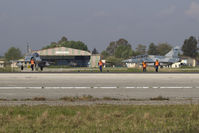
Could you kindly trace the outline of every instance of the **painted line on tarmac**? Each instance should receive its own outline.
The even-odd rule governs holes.
[[[46,90],[55,89],[89,89],[92,87],[0,87],[0,90],[7,89],[41,89],[39,90],[44,89],[48,89]]]
[[[43,89],[43,87],[0,87],[0,89]]]
[[[159,87],[151,87],[155,89],[161,88]]]
[[[199,90],[199,87],[194,87],[186,86],[184,87],[180,86],[182,87],[175,86],[171,87],[173,86],[167,86],[169,87],[163,86],[159,87],[155,86],[150,87],[146,86],[131,86],[123,87],[115,86],[99,87],[100,86],[96,87],[83,87],[79,86],[78,88],[78,86],[74,87],[70,86],[72,87],[15,87],[12,86],[8,87],[0,87],[0,91],[2,89],[50,89],[48,90],[53,89],[117,89],[121,88],[130,89],[151,89],[149,88],[158,89],[187,89],[198,88]]]
[[[120,87],[93,87],[93,88],[97,89],[95,88],[106,89],[116,89]]]
[[[0,89],[100,89],[98,88],[103,89],[116,89],[120,87],[117,87],[113,86],[115,87],[15,87],[9,86],[11,87],[0,87]]]
[[[44,87],[44,89],[90,89],[92,87]]]
[[[137,87],[124,87],[128,89],[133,89]]]
[[[135,87],[131,86],[133,87],[126,87],[124,88],[131,89],[135,89],[133,88],[140,89],[147,89],[151,87]]]
[[[176,87],[172,86],[174,87],[160,87],[160,89],[190,89],[195,87],[184,87],[180,86],[182,87],[178,87],[174,86]]]

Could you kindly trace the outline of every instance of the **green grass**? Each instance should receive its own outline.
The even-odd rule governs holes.
[[[84,95],[82,96],[68,96],[62,97],[58,99],[50,99],[43,97],[37,97],[21,99],[12,99],[0,98],[0,101],[63,101],[70,102],[87,101],[91,102],[96,101],[149,101],[149,100],[153,101],[157,100],[155,101],[162,101],[166,100],[169,101],[170,99],[166,97],[159,96],[157,97],[153,97],[148,99],[144,99],[128,98],[124,98],[108,97],[104,97],[98,98],[100,97],[94,97],[90,95]],[[190,100],[192,99],[188,99],[186,100]]]
[[[84,73],[88,72],[91,73],[100,73],[99,68],[94,68],[82,67],[74,68],[76,67],[70,68],[69,69],[66,65],[65,67],[56,68],[50,67],[52,68],[44,68],[44,72],[67,72]],[[108,73],[114,72],[115,73],[123,72],[124,73],[132,73],[130,72],[137,73],[143,73],[141,67],[139,68],[135,68],[117,67],[114,68],[110,67],[105,67],[107,68],[103,68],[103,72]],[[176,72],[174,73],[182,72],[186,73],[187,72],[199,72],[199,67],[194,67],[196,68],[190,67],[186,67],[184,68],[159,68],[159,72],[172,72],[170,73]],[[7,68],[0,68],[0,72],[21,72],[20,68],[15,68],[13,69],[9,67],[5,67]],[[147,67],[147,72],[154,72],[155,74],[155,70],[154,67]],[[25,68],[24,71],[27,72],[32,72],[30,68]],[[37,71],[40,72],[40,71],[41,70]]]
[[[127,67],[116,68],[106,67],[108,68],[103,68],[103,72],[109,73],[110,72],[117,72],[115,73],[120,72],[142,72],[142,69],[138,68],[125,68]],[[99,68],[87,68],[83,69],[76,69],[70,71],[72,72],[100,72]]]
[[[131,105],[104,105],[82,106],[47,106],[43,105],[37,106],[27,106],[16,106],[10,107],[6,106],[0,107],[0,132],[13,133],[63,133],[67,132],[90,133],[158,133],[199,133],[199,105],[177,105],[155,106],[150,105],[145,106]]]
[[[9,67],[6,67],[4,68],[0,68],[0,72],[17,72],[18,70],[18,68],[11,69],[13,68]]]
[[[57,66],[53,65],[51,65],[46,68],[73,68],[75,67],[65,65],[61,65]]]
[[[163,96],[160,96],[156,97],[150,98],[150,100],[156,100],[160,101],[165,100],[169,100],[169,98],[161,97]]]
[[[101,99],[97,98],[92,97],[94,96],[88,95],[84,95],[80,97],[77,96],[73,97],[66,96],[61,98],[60,99],[60,100],[73,102],[76,101],[96,101]]]
[[[140,68],[134,68],[118,67],[113,68],[111,67],[105,67],[107,68],[103,68],[103,72],[107,73],[112,72],[122,72],[127,73],[132,72],[139,73],[143,73],[141,66]],[[170,73],[175,72],[199,72],[199,68],[198,67],[192,68],[194,67],[190,67],[188,68],[159,68],[159,72],[172,72]],[[100,72],[99,69],[100,68],[89,68],[83,67],[85,68],[64,68],[60,71],[73,72],[80,72],[78,73],[85,72]],[[155,72],[155,68],[153,67],[147,67],[147,72]],[[58,71],[61,69],[56,69],[52,70],[51,68],[47,69],[46,70],[47,71]],[[45,71],[45,67],[44,69]]]

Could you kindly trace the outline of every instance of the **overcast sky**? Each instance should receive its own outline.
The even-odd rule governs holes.
[[[121,38],[125,38],[135,48],[137,44],[141,44],[148,45],[152,42],[157,43],[166,42],[174,46],[177,45],[181,45],[185,39],[192,35],[198,37],[199,35],[199,0],[0,0],[0,55],[3,55],[9,47],[14,46],[20,48],[24,53],[28,42],[34,50],[39,49],[53,41],[58,41],[62,36],[66,36],[69,40],[82,41],[87,44],[90,50],[96,47],[98,51],[104,50],[111,41],[115,41]]]

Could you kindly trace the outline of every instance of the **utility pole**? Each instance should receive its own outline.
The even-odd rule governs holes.
[[[30,47],[29,42],[27,42],[27,54],[30,54],[32,52],[31,45]]]
[[[27,41],[27,53],[29,53],[29,43]]]

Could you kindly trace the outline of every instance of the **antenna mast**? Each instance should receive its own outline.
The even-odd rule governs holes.
[[[28,41],[27,43],[27,53],[29,53],[29,55],[32,51],[31,47],[30,46]]]
[[[29,51],[30,47],[28,41],[27,43],[27,53],[29,53]]]

